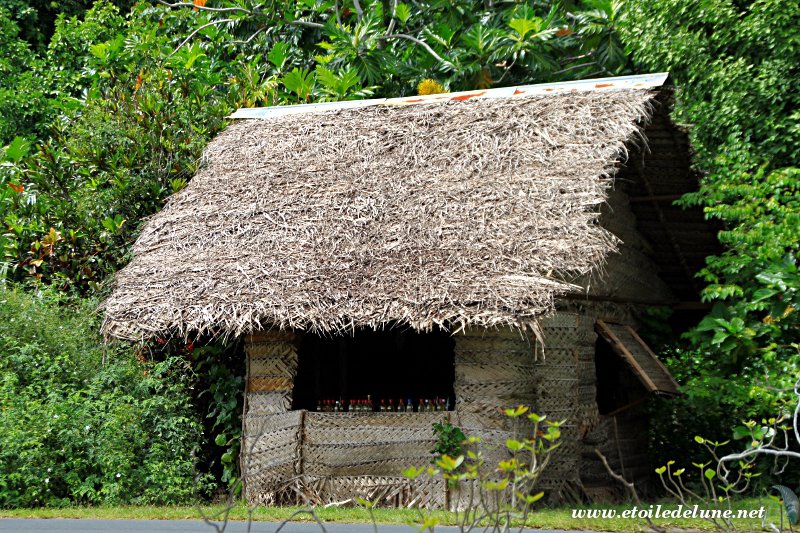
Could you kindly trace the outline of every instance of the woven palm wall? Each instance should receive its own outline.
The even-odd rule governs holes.
[[[507,330],[470,330],[456,337],[455,359],[456,373],[457,419],[467,434],[481,436],[487,452],[487,464],[494,464],[509,457],[504,444],[507,438],[525,436],[526,427],[514,427],[509,419],[502,414],[502,409],[524,404],[552,420],[567,420],[562,429],[562,444],[555,452],[541,482],[541,487],[546,490],[551,501],[580,498],[581,436],[592,426],[596,425],[598,417],[595,397],[594,344],[593,317],[575,313],[559,312],[541,322],[543,346],[517,331]]]
[[[293,385],[297,370],[296,338],[292,333],[269,331],[249,336],[246,343],[248,370],[243,438],[242,468],[246,500],[252,504],[326,504],[360,497],[386,506],[405,507],[444,507],[446,494],[445,485],[441,480],[421,479],[411,482],[400,474],[408,466],[423,466],[429,464],[436,440],[431,426],[435,421],[449,420],[450,413],[323,413],[291,410]]]

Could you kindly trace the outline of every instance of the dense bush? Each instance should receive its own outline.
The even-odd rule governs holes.
[[[768,0],[737,2],[714,0],[698,2],[636,0],[626,3],[620,26],[623,38],[640,70],[668,70],[678,88],[675,118],[690,125],[696,165],[705,172],[700,191],[683,199],[682,204],[703,206],[708,219],[715,219],[721,226],[720,240],[725,248],[721,255],[708,258],[702,277],[708,283],[701,296],[715,307],[688,336],[692,346],[673,349],[668,365],[683,384],[685,398],[658,406],[655,428],[656,449],[665,452],[660,461],[675,459],[686,464],[699,458],[694,434],[726,441],[743,419],[776,416],[783,389],[790,388],[800,373],[798,346],[800,342],[800,274],[796,265],[800,244],[800,114],[800,93],[794,89],[800,81],[800,48],[796,29],[800,21],[800,4]]]
[[[130,350],[103,346],[98,336],[98,325],[89,304],[56,296],[53,292],[28,293],[6,288],[0,291],[0,428],[0,507],[110,503],[182,503],[207,494],[212,487],[206,474],[195,479],[195,456],[202,444],[202,423],[190,403],[193,374],[185,360],[175,357],[152,363]]]

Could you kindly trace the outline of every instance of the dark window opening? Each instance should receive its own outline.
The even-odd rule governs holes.
[[[615,352],[609,343],[600,336],[598,336],[595,347],[595,365],[597,381],[597,401],[599,413],[603,415],[613,414],[644,401],[648,395],[647,391],[626,361]]]
[[[415,408],[427,399],[432,405],[437,398],[445,401],[441,404],[452,410],[455,404],[454,385],[454,341],[451,335],[442,331],[420,333],[409,330],[377,331],[363,328],[351,336],[324,337],[309,333],[302,334],[298,350],[298,369],[293,392],[293,409],[317,410],[327,402],[341,401],[346,406],[352,401],[371,399],[373,411],[380,411],[381,401],[387,408],[390,404],[396,409],[401,399],[404,406],[410,398]]]

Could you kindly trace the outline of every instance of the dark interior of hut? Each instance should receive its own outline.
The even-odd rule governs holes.
[[[597,401],[599,413],[603,415],[615,414],[637,405],[646,399],[648,395],[647,391],[628,363],[614,351],[610,344],[603,337],[598,336],[595,347],[595,365],[597,380]]]
[[[454,388],[454,341],[449,333],[442,331],[422,333],[407,329],[394,329],[378,331],[370,329],[356,330],[355,335],[326,337],[310,333],[303,334],[299,341],[298,354],[298,370],[293,391],[293,409],[320,410],[327,411],[339,401],[341,410],[351,409],[355,405],[363,406],[369,398],[371,411],[381,411],[381,403],[387,411],[390,406],[396,411],[401,402],[405,411],[410,399],[415,411],[422,402],[423,410],[434,409],[437,402],[441,409],[453,409],[455,401]]]

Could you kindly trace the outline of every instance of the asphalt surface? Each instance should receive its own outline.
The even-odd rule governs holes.
[[[189,520],[89,520],[67,519],[0,519],[0,531],[18,533],[99,533],[103,532],[118,533],[248,533],[274,533],[280,527],[280,523],[254,522],[248,531],[248,524],[241,522],[229,522],[223,530],[220,524],[218,529],[202,522]],[[326,533],[375,533],[372,524],[325,524]],[[289,522],[281,529],[279,533],[322,533],[320,526],[314,523],[300,522]],[[415,527],[400,525],[378,525],[378,533],[414,533],[418,531]],[[437,527],[436,531],[442,533],[458,533],[457,527]],[[547,530],[535,530],[537,533],[563,533]],[[572,531],[568,533],[591,533]],[[528,533],[532,533],[534,530],[524,530]]]

